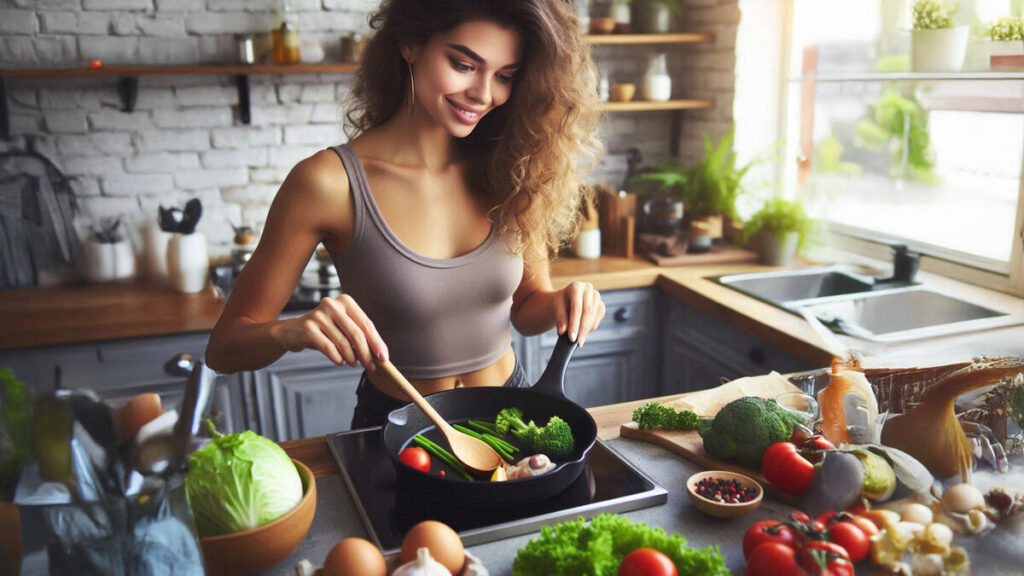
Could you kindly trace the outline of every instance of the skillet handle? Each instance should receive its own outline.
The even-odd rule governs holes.
[[[570,340],[567,334],[559,336],[545,371],[531,389],[566,399],[564,387],[564,376],[570,360],[578,347],[576,343]]]

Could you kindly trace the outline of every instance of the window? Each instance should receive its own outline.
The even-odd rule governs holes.
[[[922,265],[944,274],[1005,291],[1024,294],[1024,199],[1024,72],[988,71],[987,44],[979,38],[996,15],[1011,14],[1010,0],[967,0],[959,2],[957,21],[973,27],[963,72],[919,74],[910,71],[910,0],[778,0],[786,22],[779,43],[789,62],[782,63],[779,139],[785,142],[784,159],[776,174],[783,191],[800,197],[844,248],[883,257],[889,249],[880,243],[905,243],[929,256]],[[737,48],[742,51],[746,38],[742,22]],[[737,109],[738,123],[745,116]]]

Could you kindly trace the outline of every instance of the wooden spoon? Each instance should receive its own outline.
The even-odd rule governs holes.
[[[445,437],[454,455],[468,470],[477,475],[488,475],[503,463],[503,459],[485,442],[456,430],[448,423],[437,412],[399,371],[394,365],[387,361],[377,361],[377,366],[401,388],[438,428]]]

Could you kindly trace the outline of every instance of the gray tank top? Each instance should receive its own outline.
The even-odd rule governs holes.
[[[341,283],[342,291],[353,297],[369,317],[388,347],[391,362],[410,379],[427,379],[456,375],[484,368],[500,359],[510,346],[510,312],[513,293],[520,283],[523,271],[522,257],[515,254],[494,225],[485,241],[471,252],[449,259],[428,258],[411,250],[389,228],[370,192],[360,160],[348,144],[332,148],[339,156],[347,172],[354,206],[353,238],[346,253],[332,255]]]

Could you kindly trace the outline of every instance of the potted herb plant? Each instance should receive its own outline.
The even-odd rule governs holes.
[[[763,264],[782,266],[789,265],[797,252],[803,245],[811,229],[813,220],[807,216],[800,201],[776,197],[770,200],[744,224],[741,235],[744,244],[752,242],[758,254],[758,261]]]
[[[708,233],[713,238],[721,238],[723,234],[723,219],[738,220],[736,213],[736,200],[743,191],[741,181],[755,162],[738,165],[736,154],[732,150],[734,132],[734,127],[714,145],[706,132],[703,136],[704,155],[696,164],[686,167],[670,164],[661,166],[656,170],[643,175],[633,180],[658,183],[662,192],[677,196],[684,203],[687,219],[691,222],[700,221],[708,223]]]
[[[969,28],[965,26],[954,26],[952,15],[954,11],[939,0],[917,0],[912,8],[913,22],[911,59],[911,67],[914,72],[959,72],[963,67],[969,36]]]
[[[989,29],[989,35],[991,39],[990,54],[994,56],[1007,55],[1024,55],[1024,25],[1020,17],[1000,17]]]

